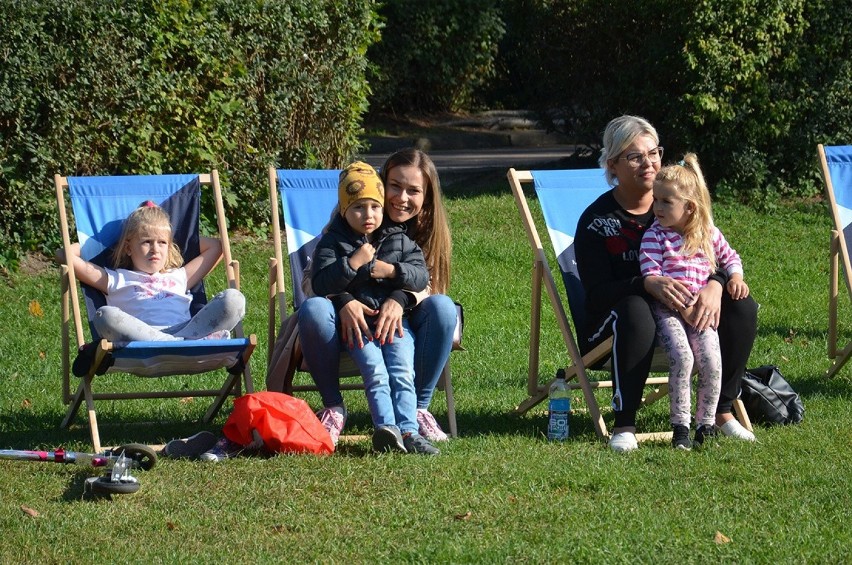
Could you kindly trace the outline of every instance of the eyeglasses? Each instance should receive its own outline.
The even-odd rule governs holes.
[[[630,165],[634,167],[640,167],[644,162],[646,158],[652,163],[659,163],[662,159],[664,148],[659,146],[645,153],[633,152],[618,158],[627,160]]]

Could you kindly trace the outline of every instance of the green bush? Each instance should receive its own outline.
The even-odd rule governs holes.
[[[653,122],[660,131],[670,158],[688,150],[697,151],[713,184],[722,193],[767,205],[784,196],[813,196],[819,189],[815,157],[816,142],[852,143],[852,64],[848,55],[852,50],[852,4],[841,0],[733,0],[729,2],[706,0],[693,3],[649,0],[627,4],[592,1],[544,0],[515,0],[507,3],[508,32],[501,46],[500,72],[495,95],[522,107],[532,107],[579,142],[595,149],[606,121],[622,113],[640,114]]]
[[[382,41],[372,46],[369,52],[372,74],[373,95],[370,101],[372,110],[402,113],[470,110],[475,104],[477,91],[494,75],[497,44],[504,32],[504,26],[496,0],[388,0],[380,11],[386,26]]]
[[[91,2],[87,0],[32,0],[6,3],[0,41],[0,267],[11,267],[21,251],[56,246],[55,207],[50,180],[53,175],[137,174],[220,170],[232,227],[258,231],[268,221],[266,167],[340,166],[357,148],[361,117],[367,108],[366,51],[378,38],[378,22],[373,0],[292,0],[271,2],[238,0],[162,0]]]

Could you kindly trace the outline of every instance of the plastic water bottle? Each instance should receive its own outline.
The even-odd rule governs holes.
[[[551,385],[549,392],[549,411],[548,440],[553,441],[563,441],[567,439],[569,435],[570,392],[566,383],[564,368],[557,371],[556,379]]]

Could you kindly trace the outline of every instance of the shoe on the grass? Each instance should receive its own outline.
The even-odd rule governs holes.
[[[634,433],[632,432],[620,432],[612,435],[608,443],[610,449],[616,452],[629,452],[638,449],[638,442]]]
[[[694,445],[697,447],[701,447],[707,439],[711,439],[715,438],[716,434],[716,430],[714,425],[710,424],[705,424],[697,427],[694,438]]]
[[[203,461],[210,462],[218,462],[233,457],[242,451],[243,447],[225,437],[220,438],[212,448],[201,454],[199,458]]]
[[[403,443],[405,448],[408,453],[430,455],[440,455],[440,450],[435,447],[425,438],[419,434],[409,433],[403,434]]]
[[[373,449],[378,452],[396,452],[407,453],[399,427],[388,425],[386,426],[379,426],[374,432],[372,438]]]
[[[692,446],[692,443],[689,437],[689,427],[684,425],[675,425],[672,426],[673,431],[672,442],[672,447],[676,449],[687,450],[691,450]]]
[[[214,447],[217,441],[216,435],[208,431],[202,431],[183,439],[175,439],[167,443],[163,451],[164,455],[171,458],[196,458],[205,452]]]
[[[347,412],[345,406],[333,406],[324,408],[317,413],[317,417],[328,432],[335,447],[344,428],[347,417]]]
[[[745,428],[735,419],[731,419],[721,426],[717,426],[717,428],[724,436],[746,441],[752,442],[756,441],[754,434]]]
[[[416,418],[419,429],[419,434],[431,442],[442,441],[446,441],[449,439],[446,433],[443,431],[434,417],[427,409],[417,409],[416,414]]]

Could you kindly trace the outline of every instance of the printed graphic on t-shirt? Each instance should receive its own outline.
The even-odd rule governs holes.
[[[604,238],[607,251],[610,255],[620,256],[623,261],[639,261],[639,246],[646,226],[638,222],[631,220],[623,221],[619,218],[607,217],[595,217],[587,227],[587,229]]]
[[[143,276],[139,284],[134,286],[135,293],[139,298],[143,298],[151,300],[160,300],[165,299],[175,294],[183,294],[182,289],[176,280],[170,278],[158,276],[158,274]]]

